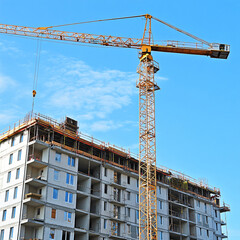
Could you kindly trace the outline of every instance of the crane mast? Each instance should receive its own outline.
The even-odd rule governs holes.
[[[154,79],[154,74],[159,70],[158,63],[154,61],[151,52],[151,47],[148,47],[152,44],[151,17],[150,15],[146,15],[146,19],[142,42],[142,48],[139,56],[140,62],[137,71],[139,75],[139,79],[137,86],[139,89],[139,239],[143,240],[157,240],[157,207],[156,184],[157,186],[156,177],[156,143],[155,120],[155,91],[160,89],[157,85]]]
[[[137,71],[139,74],[139,80],[137,86],[139,89],[139,239],[157,239],[157,211],[156,182],[156,144],[155,121],[155,91],[159,89],[156,84],[154,79],[154,75],[158,70],[158,64],[153,59],[151,55],[147,52],[142,52],[139,65]]]
[[[77,43],[97,44],[105,46],[140,49],[140,53],[139,57],[140,61],[137,71],[139,78],[137,85],[139,89],[139,240],[157,240],[157,200],[156,191],[157,187],[156,174],[156,142],[155,119],[155,91],[160,89],[155,82],[154,75],[159,69],[158,63],[154,61],[151,53],[152,51],[163,52],[168,52],[209,56],[212,58],[218,58],[225,59],[229,56],[230,48],[227,44],[209,43],[191,34],[186,32],[150,15],[146,14],[133,17],[146,17],[145,27],[142,39],[109,36],[70,32],[54,30],[50,27],[41,27],[37,28],[3,24],[0,24],[0,33],[56,40],[69,41]],[[176,41],[162,41],[161,44],[154,44],[152,39],[151,20],[153,19],[173,29],[189,36],[201,43],[188,43]],[[109,20],[124,19],[122,18],[116,18],[114,19],[105,19]],[[105,20],[96,20],[100,22]]]

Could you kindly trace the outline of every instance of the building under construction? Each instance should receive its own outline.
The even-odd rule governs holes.
[[[6,132],[0,134],[0,240],[12,239],[31,240],[55,239],[57,240],[138,239],[139,233],[139,164],[138,157],[122,149],[87,136],[78,132],[78,123],[74,120],[67,117],[63,124],[42,115],[38,114],[33,116],[28,116]],[[197,181],[176,171],[161,167],[157,167],[157,190],[158,240],[220,240],[227,238],[226,231],[226,221],[222,221],[221,214],[230,210],[226,204],[220,205],[220,190]]]

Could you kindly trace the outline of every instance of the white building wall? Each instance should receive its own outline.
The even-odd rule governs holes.
[[[24,173],[24,165],[26,154],[27,132],[25,131],[20,141],[21,134],[16,135],[14,138],[14,144],[12,147],[12,138],[7,140],[0,144],[0,230],[4,229],[4,236],[9,240],[9,234],[10,228],[13,228],[13,235],[12,239],[17,239],[18,226],[20,210],[20,204],[22,193],[22,184]],[[3,213],[6,209],[6,218],[3,222]],[[14,197],[14,189],[17,188],[17,194],[15,199]],[[5,201],[6,191],[9,192],[7,201]],[[8,173],[11,172],[11,178],[8,179]],[[15,213],[13,216],[13,208],[15,208]],[[10,155],[12,155],[11,161],[10,160]],[[16,176],[17,170],[19,174]],[[21,155],[19,154],[21,151]]]

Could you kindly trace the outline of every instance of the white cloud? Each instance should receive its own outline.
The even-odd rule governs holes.
[[[54,58],[49,60],[54,64],[54,68],[46,68],[50,79],[46,84],[49,93],[51,92],[49,101],[49,105],[53,105],[57,107],[68,109],[81,109],[83,113],[87,113],[82,116],[89,118],[97,117],[104,118],[108,114],[117,109],[119,109],[132,103],[131,96],[138,93],[135,87],[135,83],[138,76],[134,73],[124,72],[117,70],[94,70],[82,61],[70,58],[60,57],[58,59]]]
[[[17,111],[11,110],[1,110],[0,115],[0,125],[12,124],[13,120],[17,118],[15,117],[19,116],[17,115]],[[5,129],[0,129],[0,133],[9,129],[9,127]]]
[[[168,78],[156,75],[155,78],[155,79],[157,82],[160,81],[165,81],[170,80]]]
[[[117,129],[125,127],[124,128],[126,131],[127,126],[132,128],[133,127],[138,127],[138,126],[135,122],[131,121],[125,121],[107,120],[96,120],[98,121],[94,121],[92,124],[88,124],[88,129],[93,132],[105,132],[105,131]]]
[[[10,77],[8,76],[6,76],[2,74],[0,74],[0,92],[3,92],[7,89],[16,85],[15,81]]]
[[[45,92],[42,96],[43,99],[48,99],[45,104],[49,109],[54,108],[69,114],[70,111],[81,124],[81,130],[85,130],[84,128],[91,132],[101,131],[101,132],[128,126],[134,127],[138,127],[127,121],[118,121],[112,116],[114,111],[119,110],[131,105],[134,99],[138,99],[138,91],[136,88],[136,80],[138,80],[138,74],[134,72],[125,72],[114,69],[106,69],[102,70],[94,69],[82,61],[74,58],[70,58],[62,56],[49,57],[47,64],[42,71],[48,74],[41,77],[49,80],[45,82]],[[159,77],[160,80],[165,80],[167,79]],[[78,112],[83,113],[77,115]]]
[[[0,51],[4,52],[8,52],[8,54],[11,53],[19,53],[20,51],[19,49],[14,46],[14,42],[9,42],[9,41],[7,42],[0,42]]]
[[[137,154],[138,154],[139,148],[139,143],[134,143],[129,146],[124,146],[124,149],[129,149],[132,153]]]
[[[120,123],[116,123],[112,120],[108,120],[104,121],[97,121],[93,123],[90,127],[92,131],[99,131],[97,132],[101,131],[102,132],[115,129],[119,128],[123,126],[124,125]]]

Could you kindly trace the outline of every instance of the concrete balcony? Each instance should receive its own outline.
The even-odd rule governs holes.
[[[222,220],[221,221],[221,225],[224,226],[226,225],[226,222]]]
[[[40,157],[37,157],[33,155],[29,155],[28,162],[27,160],[27,165],[32,167],[40,169],[46,167],[47,167],[48,164],[47,163],[42,161]]]
[[[22,221],[27,222],[25,221],[29,222],[29,221],[34,223],[41,224],[43,223],[45,214],[45,207],[43,206],[37,206],[25,205],[27,204],[23,205]]]
[[[78,165],[78,170],[79,176],[91,177],[91,178],[99,181],[100,179],[100,163],[96,162],[90,160],[85,158],[81,158],[80,160],[81,164]]]
[[[110,218],[112,218],[114,220],[121,222],[125,222],[126,220],[126,215],[124,214],[116,213],[112,211],[110,211]]]
[[[108,238],[113,239],[120,239],[118,240],[129,239],[127,237],[118,235],[110,235],[110,237]]]
[[[81,216],[88,215],[89,212],[81,209],[75,209],[75,212],[76,216]]]
[[[42,196],[41,194],[34,193],[30,192],[32,193],[28,193],[25,195],[25,199],[23,201],[24,204],[35,207],[43,206],[44,204],[44,202],[40,200]]]
[[[21,223],[23,225],[25,225],[29,227],[39,227],[44,225],[44,220],[36,217],[37,218],[28,218],[27,216],[23,216],[23,220],[22,218]]]
[[[89,236],[96,236],[100,235],[100,218],[91,217],[90,220],[89,232]]]
[[[91,216],[92,215],[96,215],[99,216],[100,214],[100,210],[95,208],[91,208],[90,211]]]
[[[81,196],[77,195],[76,208],[76,209],[81,211],[88,212],[90,211],[90,198],[89,196],[79,195]]]
[[[88,235],[86,230],[79,229],[75,228],[74,231],[74,240],[87,240],[88,239]]]
[[[89,218],[88,213],[77,211],[76,210],[75,223],[75,227],[76,231],[83,233],[86,233],[88,228],[89,228]]]
[[[91,199],[92,199],[98,200],[102,197],[98,196],[98,193],[97,195],[95,194],[91,194]]]
[[[119,180],[115,178],[111,178],[110,181],[110,185],[117,188],[122,189],[126,189],[127,187],[127,186],[126,182]]]
[[[196,222],[195,217],[189,217],[189,221],[193,223],[195,223]]]
[[[27,175],[26,178],[25,184],[28,184],[34,187],[42,187],[47,185],[47,181],[46,181],[45,177],[44,177],[40,175],[37,177],[32,177],[31,175]]]
[[[121,235],[120,232],[121,231],[117,231],[113,230],[112,231],[109,237],[111,239],[118,239],[120,240],[125,239],[129,239],[124,235],[126,234]]]
[[[194,203],[193,198],[190,197],[185,195],[182,193],[176,190],[169,190],[168,199],[171,204],[177,206],[177,205],[180,206],[192,208],[194,208]]]
[[[43,228],[45,227],[41,226],[34,226],[31,224],[24,224],[22,228],[21,226],[21,235],[20,240],[43,240]]]
[[[176,235],[188,236],[189,232],[189,230],[188,223],[184,221],[172,218],[173,219],[170,219],[169,231]]]
[[[90,194],[91,190],[91,179],[89,178],[90,177],[82,174],[80,174],[78,172],[78,180],[77,191],[78,191]]]
[[[119,222],[114,219],[114,220],[111,221],[110,235],[110,239],[125,239],[127,238],[123,235],[125,234],[123,230],[123,233],[121,230],[123,225]]]
[[[189,202],[190,201],[185,201],[173,195],[169,196],[169,202],[171,202],[172,204],[183,205],[191,208],[195,208],[194,207],[193,203]]]
[[[182,219],[182,220],[186,220],[187,222],[187,213],[185,212],[182,213],[177,211],[170,210],[169,213],[170,216]]]
[[[82,228],[76,228],[74,229],[75,233],[74,232],[75,236],[78,235],[84,235],[82,234],[87,233],[87,230]]]
[[[90,172],[90,175],[88,176],[92,177],[95,181],[100,181],[100,172]]]
[[[196,215],[194,210],[189,209],[189,221],[193,223],[197,222],[196,221]]]
[[[125,205],[125,203],[124,198],[121,198],[121,196],[117,194],[111,194],[109,200],[109,202],[113,203],[117,205]]]
[[[91,193],[92,197],[96,198],[100,198],[101,193],[100,190],[100,182],[96,182],[96,181],[92,179],[91,184],[90,195]]]
[[[40,194],[35,193],[31,192],[32,193],[27,193],[25,196],[25,198],[30,198],[37,199],[37,200],[41,199],[42,195]]]
[[[217,238],[220,239],[224,239],[229,237],[225,234],[227,233],[215,233]]]
[[[85,197],[89,196],[89,193],[87,193],[83,191],[79,190],[79,187],[77,187],[77,196],[83,198],[81,197]]]
[[[196,227],[196,226],[191,225],[193,226],[191,226],[190,224],[190,237],[193,238],[197,238]]]
[[[95,230],[94,228],[90,228],[89,231],[89,236],[99,236],[100,235],[99,231]]]
[[[223,203],[223,206],[219,207],[220,213],[227,212],[231,211],[230,210],[230,205],[229,205],[225,203]]]
[[[127,215],[124,215],[125,221],[128,222],[131,220],[131,217]]]
[[[180,233],[181,235],[181,230],[180,226],[176,224],[173,224],[169,226],[169,231],[176,232],[176,233]]]
[[[222,234],[221,237],[223,239],[228,238],[228,236],[224,234]]]
[[[203,222],[202,225],[203,227],[208,228],[209,228],[209,224],[205,222]]]

